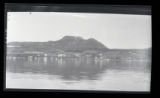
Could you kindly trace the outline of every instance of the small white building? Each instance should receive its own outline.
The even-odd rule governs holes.
[[[63,53],[58,53],[58,57],[64,57],[67,56]]]

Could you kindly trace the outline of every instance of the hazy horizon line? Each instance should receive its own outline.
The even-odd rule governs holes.
[[[153,47],[152,46],[147,48],[109,48],[109,47],[105,45],[108,49],[125,49],[123,50],[127,49],[125,50],[130,49],[140,49],[138,50],[142,49],[141,50],[145,49],[149,49]],[[53,41],[53,40],[50,40],[46,41],[13,41],[7,42],[6,40],[7,44],[13,42],[36,42],[34,43],[39,42],[43,42],[41,43],[46,42]],[[55,40],[55,41],[59,41],[57,40]],[[104,45],[103,42],[102,44]],[[90,39],[90,38],[89,37],[89,39]],[[87,40],[87,39],[86,38],[86,40]]]

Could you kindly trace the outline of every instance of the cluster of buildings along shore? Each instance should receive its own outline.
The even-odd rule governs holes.
[[[64,58],[79,58],[83,57],[92,58],[98,58],[105,59],[105,55],[102,53],[98,53],[88,52],[84,53],[76,52],[61,52],[49,53],[34,51],[27,51],[23,53],[8,53],[7,56],[33,56],[37,57],[35,56],[40,57],[49,57]]]
[[[61,51],[49,53],[38,51],[26,51],[22,53],[19,53],[13,52],[7,53],[8,58],[9,57],[24,57],[28,56],[37,57],[48,57],[63,58],[84,58],[99,59],[148,59],[147,55],[145,54],[139,54],[135,52],[122,52],[124,53],[111,51],[109,52],[104,52],[106,53],[102,52],[93,51],[79,52],[67,52]]]

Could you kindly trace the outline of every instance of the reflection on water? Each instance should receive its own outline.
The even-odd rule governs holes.
[[[125,88],[124,86],[126,86],[125,90],[142,90],[147,91],[149,90],[150,72],[150,66],[151,66],[149,61],[126,61],[104,60],[97,60],[78,58],[66,58],[42,57],[30,57],[26,58],[22,57],[18,57],[10,58],[8,56],[7,61],[6,69],[7,71],[7,78],[6,76],[7,87],[14,87],[25,88],[24,84],[29,86],[30,85],[36,83],[34,84],[38,85],[39,84],[38,88],[56,89],[66,89],[64,88],[73,89],[82,89],[95,90],[93,89],[99,90],[97,89],[104,90],[120,90]],[[15,79],[18,79],[18,84],[16,84],[17,80]],[[40,82],[36,80],[41,79]],[[12,80],[12,83],[8,82]],[[31,83],[27,82],[25,81],[30,81]],[[56,82],[58,86],[56,88]],[[34,89],[33,85],[30,87],[32,88],[33,87]],[[135,86],[135,82],[137,82],[136,84]],[[15,80],[15,85],[14,83]]]

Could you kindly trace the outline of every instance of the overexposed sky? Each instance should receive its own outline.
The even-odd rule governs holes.
[[[151,47],[151,16],[149,15],[143,15],[121,14],[109,14],[87,13],[75,13],[53,12],[31,12],[33,13],[27,12],[8,12],[7,23],[7,42],[16,41],[33,41],[31,42],[38,41],[49,41],[54,40],[52,41],[58,40],[67,35],[68,36],[79,36],[85,39],[92,38],[94,38],[104,44],[106,47],[111,48],[121,48],[125,49],[134,48],[138,49],[143,48],[147,48]]]

